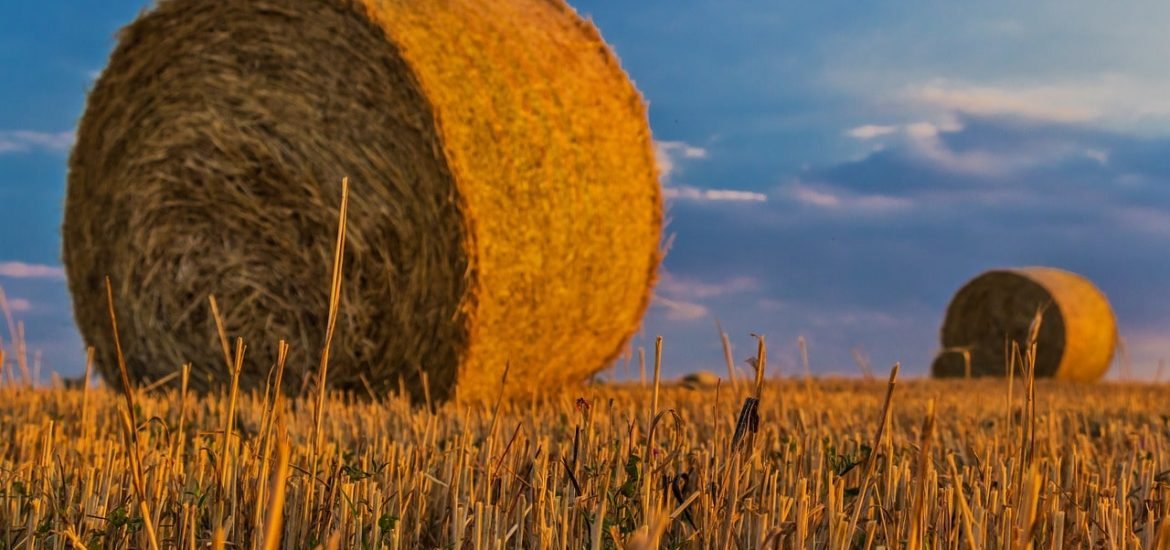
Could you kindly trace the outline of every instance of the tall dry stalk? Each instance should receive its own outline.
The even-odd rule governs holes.
[[[900,363],[895,363],[890,372],[880,419],[872,441],[871,449],[869,455],[865,460],[865,467],[860,488],[847,529],[848,537],[852,537],[857,527],[862,511],[866,505],[869,489],[875,472],[879,452],[882,447],[882,442],[889,424],[894,392],[900,367]]]
[[[229,373],[231,382],[230,391],[228,395],[228,413],[224,420],[223,433],[224,435],[220,449],[220,462],[219,477],[221,490],[226,491],[227,481],[227,470],[231,461],[231,441],[235,425],[235,415],[240,373],[243,365],[246,348],[242,338],[237,338],[234,364]]]
[[[89,401],[91,378],[95,354],[95,348],[91,346],[87,347],[85,372],[83,377],[82,394],[82,400],[80,412],[81,420],[81,437],[87,440],[89,436],[90,424],[88,421],[89,415]],[[0,353],[0,367],[2,367],[3,359],[2,353]]]
[[[325,338],[316,379],[316,400],[314,410],[314,421],[311,439],[311,459],[310,478],[315,477],[318,469],[319,453],[323,438],[322,425],[324,414],[330,348],[336,326],[337,317],[340,306],[349,197],[349,185],[348,178],[343,178],[338,227],[331,281],[329,309]],[[310,482],[305,499],[305,511],[308,512],[315,492],[315,484]]]
[[[216,299],[214,294],[209,294],[208,298],[213,318],[216,328],[223,355],[225,367],[230,375],[234,364],[230,347],[228,334]]]
[[[735,370],[732,347],[729,336],[724,330],[718,318],[716,324],[717,331],[720,337],[723,352],[728,374],[728,380],[734,390],[738,390],[739,386]]]
[[[15,322],[12,309],[2,286],[0,286],[0,311],[4,316],[9,334],[15,360],[20,371],[22,383],[25,387],[31,387],[33,382],[27,359],[27,349],[23,334],[23,325]]]
[[[269,491],[270,496],[267,507],[267,519],[264,526],[261,548],[265,550],[275,550],[281,547],[281,533],[283,526],[284,505],[286,490],[286,480],[288,476],[290,450],[288,442],[282,437],[278,447],[276,468],[273,472],[269,484]]]
[[[910,517],[910,529],[907,544],[907,550],[919,550],[923,547],[927,517],[932,511],[927,501],[927,481],[931,475],[931,446],[933,438],[935,415],[935,408],[934,399],[927,401],[926,412],[923,421],[919,446],[917,477],[914,484],[914,493]]]
[[[147,500],[144,475],[142,465],[141,447],[138,434],[134,393],[127,371],[119,333],[112,285],[109,277],[105,277],[108,309],[126,408],[122,416],[126,433],[125,438],[131,462],[131,470],[134,490],[137,496],[140,510],[152,550],[158,550],[159,546]]]

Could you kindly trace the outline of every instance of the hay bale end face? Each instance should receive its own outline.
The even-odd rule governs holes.
[[[402,384],[421,397],[424,372],[432,397],[494,395],[508,363],[510,391],[526,392],[587,379],[614,358],[641,321],[659,259],[662,207],[645,104],[598,33],[560,0],[414,2],[401,0],[164,0],[121,32],[116,50],[90,95],[70,163],[64,228],[64,256],[78,327],[98,353],[97,368],[108,378],[118,373],[102,281],[112,279],[128,371],[135,380],[158,379],[191,362],[193,388],[207,389],[226,381],[226,368],[207,297],[216,294],[229,336],[248,342],[242,387],[262,387],[282,338],[292,343],[285,390],[298,391],[314,372],[324,339],[341,178],[351,178],[346,271],[328,381],[336,387],[387,392]]]
[[[1045,308],[1037,338],[1036,376],[1085,382],[1100,380],[1108,369],[1114,354],[1117,330],[1114,315],[1104,294],[1090,282],[1077,274],[1053,268],[1033,267],[1027,268],[989,271],[968,282],[956,294],[948,307],[941,333],[943,350],[932,364],[932,374],[937,377],[1006,376],[1008,367],[1007,352],[1013,342],[1018,343],[1022,352],[1028,341],[1030,328],[1038,310]]]

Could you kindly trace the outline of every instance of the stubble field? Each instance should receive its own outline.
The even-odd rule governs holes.
[[[0,548],[24,548],[498,548],[951,548],[1166,547],[1170,538],[1170,398],[1162,385],[1111,383],[1084,385],[1018,378],[1011,380],[762,380],[699,386],[652,382],[571,388],[556,396],[489,403],[414,405],[400,397],[310,395],[294,398],[230,390],[203,396],[183,391],[180,375],[168,385],[133,389],[128,399],[119,388],[28,388],[12,382],[0,388]]]

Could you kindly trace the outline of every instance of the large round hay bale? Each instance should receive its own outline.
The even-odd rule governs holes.
[[[336,387],[384,392],[404,384],[419,397],[425,371],[432,397],[494,394],[507,364],[510,390],[526,392],[589,378],[618,354],[641,320],[659,260],[662,207],[645,104],[594,27],[559,0],[229,0],[164,0],[121,32],[116,50],[90,95],[70,161],[63,253],[78,322],[86,341],[99,350],[98,369],[108,377],[118,372],[102,280],[112,277],[127,368],[134,379],[158,378],[192,361],[194,388],[218,386],[227,371],[206,297],[216,294],[230,337],[244,337],[250,349],[241,385],[262,386],[282,337],[292,344],[285,389],[297,389],[315,370],[324,338],[341,180],[348,175],[352,188],[344,285],[328,380]]]
[[[1090,382],[1100,379],[1109,368],[1115,348],[1117,331],[1115,318],[1105,295],[1085,278],[1067,271],[1044,267],[987,271],[968,282],[958,291],[948,307],[941,332],[943,349],[932,365],[932,373],[938,377],[985,376],[1006,376],[1008,369],[1008,352],[1013,342],[1019,344],[1022,354],[1028,344],[1030,328],[1038,311],[1044,310],[1036,340],[1035,376]]]

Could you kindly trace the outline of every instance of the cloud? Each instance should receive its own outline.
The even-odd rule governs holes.
[[[851,192],[843,189],[835,189],[828,185],[816,185],[797,180],[784,188],[788,198],[796,203],[822,209],[849,212],[859,212],[876,213],[889,212],[907,209],[913,206],[913,202],[909,199],[879,194],[863,194]]]
[[[790,202],[832,211],[900,211],[913,206],[917,214],[935,217],[954,208],[957,215],[973,215],[975,207],[997,209],[997,213],[1033,209],[1040,212],[1059,212],[1064,208],[1086,209],[1095,219],[1111,208],[1122,206],[1111,199],[1156,190],[1170,199],[1170,189],[1163,193],[1162,177],[1146,173],[1150,170],[1170,172],[1170,164],[1159,156],[1170,144],[1168,139],[1163,147],[1156,141],[1056,123],[1040,123],[969,117],[959,120],[902,124],[896,133],[881,138],[886,146],[857,160],[805,171],[789,186],[782,188]]]
[[[1028,87],[1002,87],[971,85],[939,81],[916,87],[909,92],[910,99],[927,105],[976,116],[1014,116],[1042,121],[1070,123],[1091,121],[1101,116],[1100,108],[1093,106],[1086,89],[1082,87],[1058,86],[1048,85]]]
[[[1107,216],[1113,218],[1118,226],[1126,228],[1136,232],[1170,237],[1170,213],[1163,208],[1159,208],[1140,205],[1113,205],[1105,211]]]
[[[693,321],[707,317],[710,313],[707,307],[697,303],[669,299],[661,296],[655,296],[653,303],[655,306],[665,310],[665,319],[672,321]]]
[[[664,181],[668,181],[678,171],[680,160],[706,159],[709,153],[706,149],[680,141],[655,141],[655,151],[660,177]]]
[[[982,117],[1003,117],[1051,123],[1089,125],[1128,131],[1145,129],[1164,134],[1166,118],[1170,118],[1170,80],[1124,74],[1102,74],[1042,83],[973,83],[943,79],[937,79],[910,87],[902,94],[909,104],[930,110]]]
[[[900,127],[892,125],[876,125],[868,124],[847,130],[846,135],[861,140],[867,140],[897,132]]]
[[[760,282],[752,277],[738,276],[713,283],[687,277],[681,277],[665,271],[661,276],[658,285],[658,291],[677,297],[686,297],[690,299],[702,299],[754,291],[760,289]]]
[[[17,313],[27,312],[32,310],[32,305],[29,300],[21,298],[8,299],[8,305],[11,311]]]
[[[696,187],[683,185],[669,186],[663,188],[663,195],[665,199],[696,201],[701,202],[766,202],[768,197],[762,193],[749,191],[725,189],[701,189]]]
[[[813,311],[801,318],[811,327],[836,328],[859,326],[869,328],[894,327],[906,324],[908,319],[882,311],[862,310],[836,310],[832,311]]]
[[[0,154],[13,153],[22,153],[40,151],[60,152],[66,151],[72,146],[74,139],[74,132],[70,131],[53,133],[24,130],[14,130],[10,131],[0,131]]]
[[[939,127],[927,121],[907,125],[906,134],[909,139],[910,151],[940,167],[956,172],[988,176],[1001,176],[1028,164],[1034,158],[1027,156],[1019,156],[1009,153],[995,153],[977,150],[957,151],[953,149],[942,139],[941,134],[958,130]]]
[[[760,282],[753,277],[737,276],[728,278],[715,282],[705,281],[690,277],[680,277],[664,269],[655,290],[654,305],[665,312],[664,318],[669,321],[692,321],[708,317],[711,313],[710,309],[703,301],[753,293],[761,287]]]
[[[60,267],[54,266],[31,264],[20,262],[11,261],[9,262],[0,262],[0,277],[4,277],[18,279],[65,279],[64,269]]]
[[[881,138],[901,146],[902,151],[950,172],[992,178],[1000,178],[1040,165],[1050,164],[1067,157],[1079,155],[1102,164],[1108,163],[1108,151],[1094,148],[1083,148],[1056,136],[1035,137],[1010,148],[994,143],[967,143],[959,148],[948,140],[949,136],[962,132],[965,128],[963,120],[953,114],[941,114],[933,121],[920,121],[900,125],[880,126],[860,126],[850,131],[850,135],[867,140]],[[889,144],[878,145],[873,151],[883,151]]]
[[[841,199],[833,193],[820,190],[804,185],[797,184],[790,187],[789,191],[791,196],[796,202],[824,208],[838,208],[841,204]]]
[[[663,195],[665,199],[701,202],[765,202],[767,198],[766,194],[750,191],[714,188],[702,188],[690,185],[675,184],[663,186]],[[661,182],[668,182],[681,171],[681,162],[689,160],[708,159],[708,153],[706,149],[680,141],[655,141],[657,160]]]
[[[1084,154],[1086,157],[1096,161],[1102,165],[1107,165],[1109,161],[1109,151],[1106,150],[1090,148],[1085,150]]]

